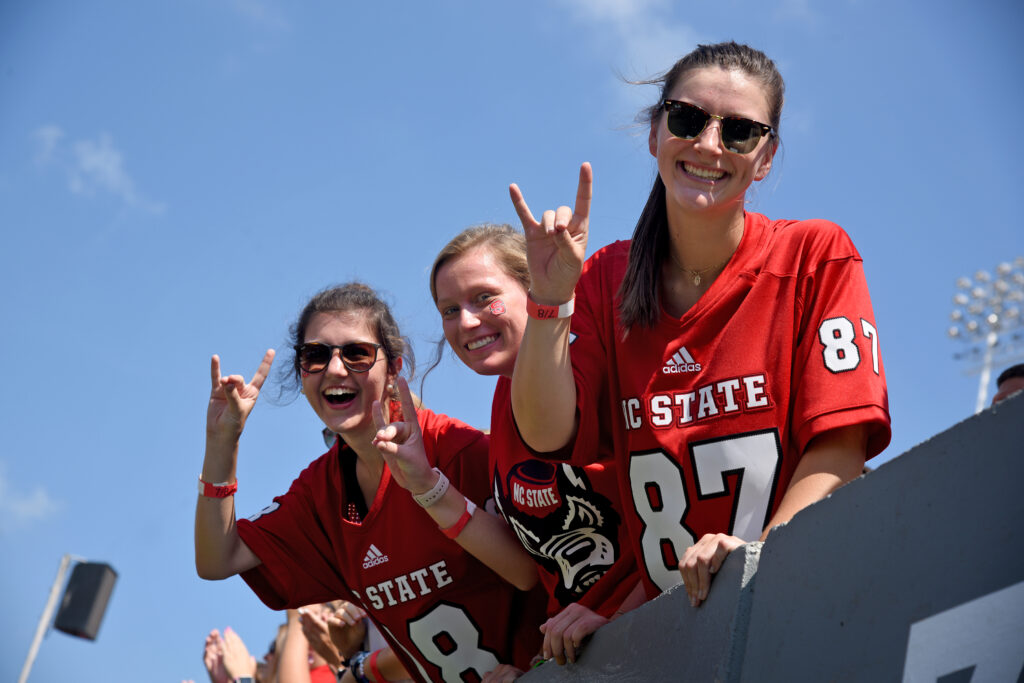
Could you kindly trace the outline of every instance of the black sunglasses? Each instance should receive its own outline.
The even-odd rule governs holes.
[[[661,106],[667,113],[667,128],[673,136],[688,140],[698,137],[705,129],[711,119],[718,119],[721,123],[720,136],[723,146],[729,151],[741,154],[750,153],[756,148],[761,138],[766,135],[775,135],[771,126],[747,118],[732,116],[725,117],[712,114],[695,105],[686,102],[673,100],[664,100]]]
[[[352,342],[342,345],[333,345],[316,342],[308,342],[294,347],[298,365],[303,371],[313,374],[324,371],[329,364],[336,349],[340,351],[340,357],[343,364],[349,371],[360,373],[369,371],[376,362],[378,349],[383,348],[380,344],[369,342]]]

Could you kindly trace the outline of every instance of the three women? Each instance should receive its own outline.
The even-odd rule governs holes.
[[[203,494],[197,505],[197,566],[204,577],[217,578],[239,572],[268,604],[277,607],[352,596],[371,611],[413,676],[448,679],[460,675],[434,637],[441,623],[480,674],[502,657],[519,662],[507,646],[513,589],[496,576],[474,582],[474,555],[522,588],[535,577],[495,518],[470,509],[491,494],[521,543],[535,557],[550,600],[544,653],[572,658],[581,638],[630,603],[634,556],[647,598],[682,580],[694,606],[706,599],[711,579],[732,548],[759,537],[861,472],[865,459],[883,450],[891,432],[876,328],[859,255],[842,229],[826,220],[777,221],[745,210],[746,190],[769,174],[778,145],[784,84],[770,58],[744,45],[701,45],[660,78],[661,96],[647,112],[650,149],[659,173],[631,241],[611,244],[584,262],[592,185],[590,165],[582,165],[576,204],[533,217],[518,186],[509,191],[524,228],[528,269],[497,244],[512,234],[461,235],[440,253],[430,279],[448,342],[461,360],[478,373],[500,375],[493,406],[490,463],[482,436],[453,420],[415,409],[398,377],[403,357],[375,316],[358,307],[307,308],[296,329],[296,372],[312,408],[345,445],[318,460],[265,513],[236,525],[228,494],[233,485],[237,440],[273,357],[270,351],[251,382],[222,376],[215,356]],[[440,529],[454,530],[460,549],[446,546]],[[434,502],[419,508],[411,493]],[[479,611],[480,598],[493,609],[488,616]]]

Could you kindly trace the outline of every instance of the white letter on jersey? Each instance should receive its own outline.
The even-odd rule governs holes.
[[[622,400],[622,408],[627,430],[639,429],[642,425],[641,419],[637,414],[640,408],[640,401],[636,397]]]
[[[651,424],[656,427],[664,427],[669,426],[673,423],[671,404],[671,396],[662,394],[653,396],[650,398]]]

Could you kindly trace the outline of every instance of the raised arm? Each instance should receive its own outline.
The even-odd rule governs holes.
[[[451,484],[441,493],[441,477],[428,463],[412,397],[405,378],[397,379],[404,416],[414,416],[408,421],[385,423],[379,402],[374,403],[374,418],[379,430],[374,441],[396,482],[415,496],[437,490],[439,497],[433,497],[421,504],[443,532],[501,577],[521,590],[528,590],[534,586],[538,578],[535,564],[509,527],[503,520],[481,508],[473,511],[467,498]]]
[[[211,359],[211,393],[207,415],[206,448],[200,479],[210,485],[235,485],[238,443],[247,418],[254,406],[272,363],[275,351],[268,350],[255,374],[247,384],[241,375],[221,376],[220,358],[215,354]],[[197,573],[201,578],[213,580],[226,578],[259,565],[259,559],[238,536],[235,522],[234,495],[204,495],[201,491],[197,500],[195,523],[195,558]]]
[[[531,316],[527,324],[516,361],[511,390],[512,407],[518,429],[525,442],[535,450],[543,452],[558,450],[570,442],[576,433],[576,389],[569,353],[569,317],[538,319]],[[573,300],[575,287],[581,273],[585,257],[593,177],[590,163],[583,163],[580,169],[575,209],[564,206],[544,212],[540,223],[534,218],[518,186],[513,183],[509,188],[512,201],[524,229],[531,282],[529,297],[540,306],[560,306]]]

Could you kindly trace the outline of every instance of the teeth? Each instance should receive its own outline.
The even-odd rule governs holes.
[[[354,395],[355,391],[351,389],[347,388],[337,387],[332,387],[324,390],[324,395],[330,397],[344,397],[350,395]]]
[[[482,347],[496,340],[498,335],[489,335],[489,336],[469,342],[466,346],[468,350],[474,350]]]
[[[720,170],[713,170],[696,167],[684,162],[683,167],[686,172],[701,178],[712,180],[717,180],[721,178],[725,175],[725,172]]]

